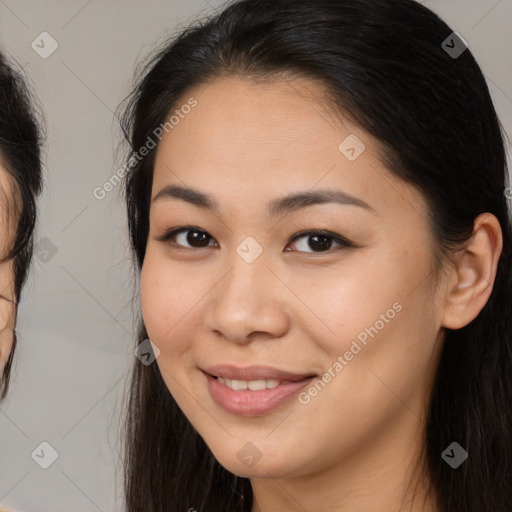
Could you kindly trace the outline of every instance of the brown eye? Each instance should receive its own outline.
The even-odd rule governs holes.
[[[214,239],[204,231],[198,228],[190,227],[183,227],[168,231],[161,237],[157,240],[166,242],[170,241],[174,244],[187,249],[199,248],[203,248],[208,246],[210,240]],[[186,244],[189,244],[188,248]]]
[[[351,247],[352,245],[349,241],[340,236],[333,233],[321,231],[307,231],[295,236],[291,241],[294,242],[301,239],[305,239],[305,241],[295,245],[299,246],[299,252],[309,252],[318,253],[330,251],[333,245],[333,243],[338,244],[338,249]],[[306,250],[311,248],[311,251]]]
[[[345,248],[354,247],[351,242],[337,234],[326,231],[306,231],[295,235],[289,244],[298,240],[306,239],[297,244],[299,252],[322,253]],[[167,231],[157,240],[164,242],[170,242],[175,246],[185,249],[198,249],[217,245],[209,243],[214,240],[207,232],[199,228],[191,226],[184,226],[186,227],[174,228]],[[290,251],[288,248],[284,251]]]

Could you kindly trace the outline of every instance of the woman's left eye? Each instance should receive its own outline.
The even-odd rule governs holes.
[[[302,239],[306,240],[302,242],[296,243],[299,252],[305,252],[320,253],[332,250],[333,243],[339,245],[338,249],[353,247],[352,243],[342,236],[326,231],[310,231],[297,233],[290,241],[288,245]],[[163,242],[167,242],[171,241],[173,245],[186,249],[204,248],[210,246],[209,242],[215,240],[207,232],[201,229],[192,227],[173,228],[157,239]],[[185,242],[189,244],[189,247],[184,246]],[[284,249],[289,253],[290,249]],[[306,250],[311,248],[311,251]]]
[[[326,252],[332,249],[333,242],[339,245],[338,249],[351,247],[354,245],[345,238],[339,235],[326,231],[307,231],[294,236],[290,243],[304,238],[306,241],[302,243],[302,252],[307,252],[304,248],[319,249],[321,250],[319,251],[312,250],[311,252]]]

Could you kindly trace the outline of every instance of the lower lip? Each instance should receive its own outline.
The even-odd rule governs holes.
[[[315,379],[315,376],[298,381],[283,381],[278,387],[255,391],[247,390],[235,391],[220,382],[209,374],[202,372],[206,377],[208,384],[208,388],[213,401],[227,412],[243,416],[253,416],[264,415],[275,409],[294,396],[298,394],[301,390]]]

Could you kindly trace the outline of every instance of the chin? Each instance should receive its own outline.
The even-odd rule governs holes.
[[[228,448],[230,453],[222,452],[224,453],[213,452],[216,459],[225,469],[239,477],[254,478],[284,477],[288,476],[293,472],[292,465],[297,469],[297,464],[293,464],[290,456],[283,453],[276,453],[274,450],[271,455],[265,453],[265,449],[259,450],[250,442],[235,451],[235,455],[231,449],[233,444]]]

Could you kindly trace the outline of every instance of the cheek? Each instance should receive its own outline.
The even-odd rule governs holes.
[[[164,256],[148,247],[140,277],[140,292],[141,310],[144,323],[149,339],[160,349],[160,354],[156,361],[168,390],[182,407],[186,407],[187,402],[193,390],[183,391],[183,385],[187,380],[186,376],[187,368],[191,365],[190,336],[192,309],[197,300],[197,295],[194,291],[193,277],[176,269]]]
[[[339,365],[337,375],[342,373],[348,378],[338,378],[332,388],[360,387],[368,389],[368,398],[380,396],[379,383],[368,370],[373,367],[389,383],[395,383],[399,389],[406,390],[414,376],[424,372],[434,333],[427,326],[432,319],[431,307],[424,303],[430,296],[427,289],[428,259],[416,257],[412,262],[410,256],[391,249],[389,251],[366,255],[357,262],[334,268],[329,272],[318,273],[316,282],[313,278],[306,281],[297,277],[294,286],[298,296],[307,298],[308,311],[294,318],[301,318],[302,329],[323,353],[326,369],[342,357],[343,371]],[[368,377],[373,378],[373,386],[368,381]]]
[[[149,337],[156,342],[170,335],[172,328],[186,312],[187,297],[183,294],[190,293],[191,287],[184,284],[190,284],[190,277],[173,270],[168,261],[148,246],[141,273],[140,282],[140,296],[142,315]]]
[[[160,349],[164,357],[171,352],[175,355],[192,345],[193,333],[198,327],[198,313],[203,304],[204,298],[211,286],[200,272],[190,272],[190,268],[183,268],[175,262],[170,262],[164,251],[148,244],[140,279],[140,296],[142,316],[149,337]]]
[[[352,268],[353,272],[340,281],[344,288],[331,291],[333,313],[331,317],[336,334],[334,342],[324,342],[323,347],[333,364],[337,359],[341,364],[332,369],[336,376],[324,396],[326,401],[337,396],[350,397],[355,393],[360,401],[351,404],[343,403],[347,413],[357,410],[370,421],[376,415],[384,415],[400,407],[403,400],[416,411],[420,410],[426,393],[432,369],[429,363],[435,339],[434,311],[429,290],[428,270],[418,258],[414,261],[392,258],[380,260],[380,264],[368,265],[360,271]]]
[[[357,265],[338,266],[328,270],[323,269],[314,276],[297,275],[294,281],[289,281],[291,290],[304,301],[301,310],[306,306],[303,312],[295,314],[295,320],[302,323],[304,331],[309,332],[309,338],[313,340],[321,340],[324,350],[331,355],[337,355],[349,349],[352,340],[360,334],[363,339],[365,329],[379,320],[381,314],[386,314],[397,300],[400,283],[396,281],[397,275],[386,275],[382,260],[373,262],[366,260]],[[395,310],[389,313],[394,316]]]

